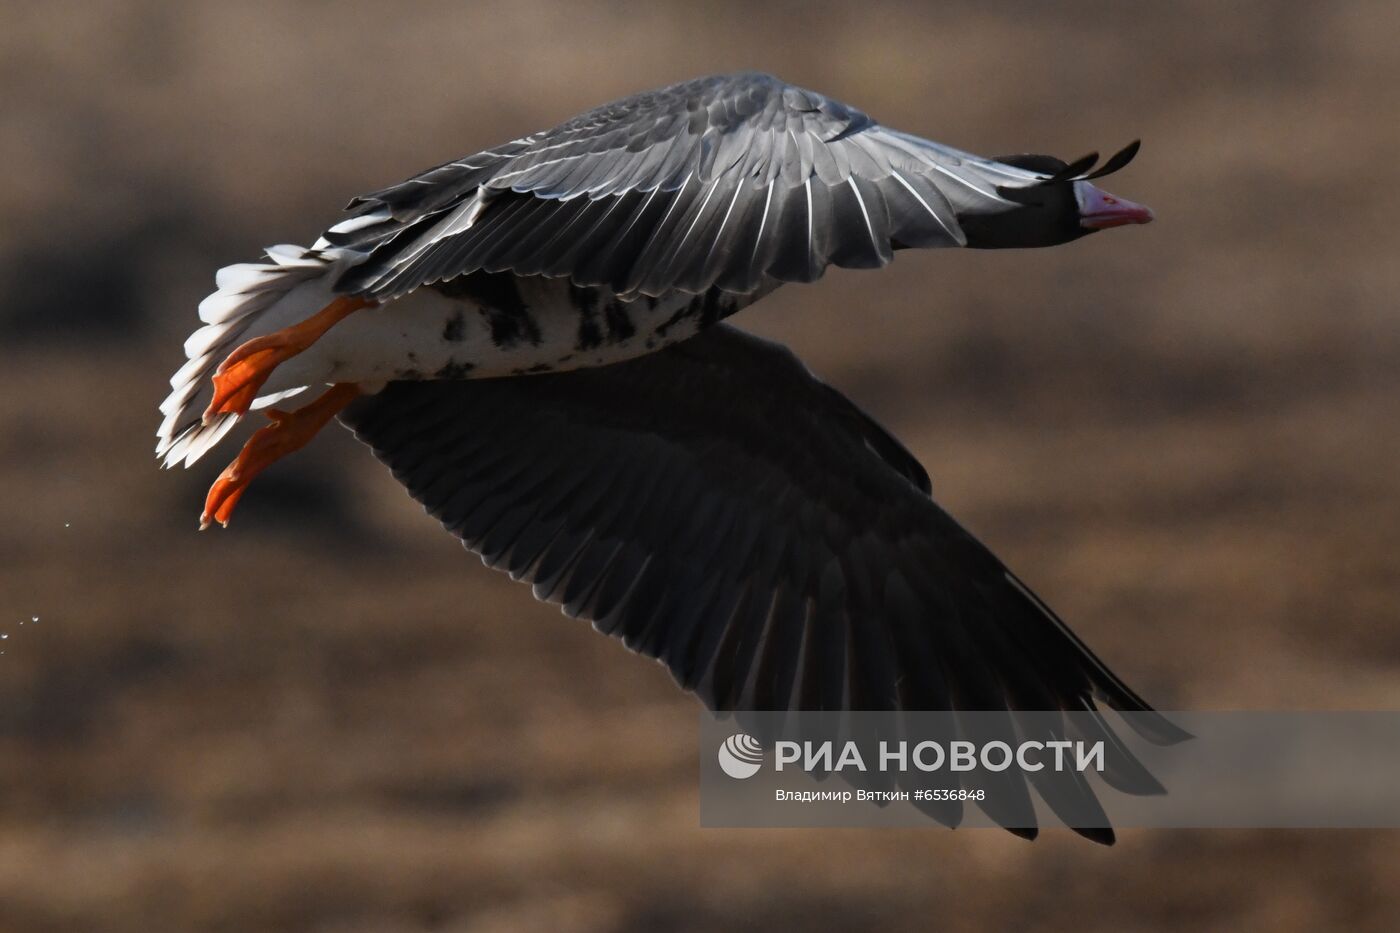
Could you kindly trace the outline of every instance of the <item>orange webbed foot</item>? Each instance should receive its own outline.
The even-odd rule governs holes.
[[[213,377],[214,395],[202,418],[207,423],[219,414],[246,414],[260,390],[277,366],[307,349],[337,322],[355,311],[373,304],[363,298],[342,296],[303,322],[248,341],[238,347],[218,366]]]
[[[221,364],[213,376],[214,395],[202,419],[207,423],[220,413],[244,414],[249,410],[260,389],[275,368],[304,348],[294,349],[282,347],[258,347],[252,346],[265,338],[260,338],[242,345]],[[241,351],[246,351],[241,358],[234,359]]]
[[[331,418],[359,395],[359,388],[351,382],[334,385],[309,405],[292,412],[274,409],[266,411],[273,423],[258,430],[251,436],[235,459],[219,476],[209,490],[200,520],[200,529],[204,530],[215,522],[226,527],[236,504],[256,476],[275,461],[305,446]]]

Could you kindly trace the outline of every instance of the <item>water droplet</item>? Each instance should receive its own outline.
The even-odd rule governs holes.
[[[0,640],[8,639],[10,634],[6,633],[0,633]]]
[[[39,617],[36,615],[31,617],[31,622],[36,623],[39,621]]]

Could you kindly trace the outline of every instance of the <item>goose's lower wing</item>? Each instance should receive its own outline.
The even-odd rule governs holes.
[[[1023,584],[930,498],[927,475],[900,443],[783,348],[721,324],[684,343],[633,361],[580,371],[508,379],[390,384],[382,393],[356,401],[340,417],[429,511],[489,565],[533,584],[535,594],[666,665],[680,684],[717,710],[1087,710],[1098,700],[1120,710],[1150,710]],[[1150,740],[1172,741],[1182,736],[1166,719],[1149,715],[1131,720]]]

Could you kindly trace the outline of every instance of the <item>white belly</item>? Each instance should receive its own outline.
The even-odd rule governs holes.
[[[459,287],[455,283],[442,290],[422,288],[384,305],[360,310],[334,326],[310,348],[277,368],[263,391],[280,392],[302,386],[341,382],[378,383],[394,380],[480,378],[548,372],[605,365],[648,353],[687,338],[764,294],[743,296],[714,292],[704,295],[683,294],[623,301],[605,289],[578,289],[563,279],[488,276]]]

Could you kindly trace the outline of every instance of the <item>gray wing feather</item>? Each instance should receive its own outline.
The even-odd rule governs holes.
[[[348,221],[326,232],[327,241],[371,254],[339,282],[339,290],[387,300],[422,285],[478,270],[569,277],[580,286],[604,285],[622,294],[660,295],[675,290],[699,293],[717,285],[728,292],[752,293],[776,281],[813,281],[831,264],[862,268],[884,265],[896,248],[963,245],[958,213],[1006,209],[996,185],[1033,182],[1038,176],[887,129],[857,109],[766,75],[746,73],[700,79],[610,103],[549,130],[438,168],[352,202],[352,207],[383,218],[371,223]],[[469,229],[441,225],[441,216],[474,199]]]
[[[721,324],[684,343],[616,366],[513,379],[395,384],[346,408],[341,420],[382,459],[415,498],[489,565],[533,584],[535,594],[666,665],[679,682],[715,709],[1092,710],[1097,700],[1122,710],[1149,710],[1017,578],[930,499],[927,474],[900,443],[833,389],[819,382],[787,351]],[[1029,790],[1014,776],[988,806],[1004,826],[1028,826]],[[1155,784],[1116,740],[1108,780],[1119,788],[1143,793]],[[1182,737],[1165,719],[1131,720],[1156,742]],[[1036,785],[1051,806],[1088,788]]]

